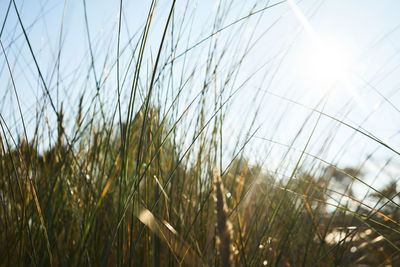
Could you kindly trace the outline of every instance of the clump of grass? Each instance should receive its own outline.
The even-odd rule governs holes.
[[[7,266],[258,266],[341,266],[390,264],[399,265],[400,245],[398,190],[395,180],[382,190],[362,178],[363,164],[371,159],[371,154],[359,166],[343,167],[324,158],[337,130],[343,127],[386,150],[388,146],[361,127],[355,127],[320,110],[320,103],[311,108],[290,99],[260,89],[249,97],[250,81],[262,80],[260,87],[272,83],[270,60],[248,74],[246,61],[255,62],[249,55],[273,26],[260,33],[261,22],[268,12],[282,4],[264,5],[221,1],[212,9],[203,34],[196,26],[197,7],[190,1],[178,10],[174,0],[166,8],[157,1],[149,1],[142,25],[134,31],[126,26],[125,2],[120,1],[118,8],[119,17],[113,28],[115,34],[93,37],[90,26],[91,11],[84,0],[82,8],[87,51],[72,71],[63,70],[64,36],[64,16],[69,11],[68,0],[64,5],[55,60],[46,65],[38,60],[40,56],[29,30],[39,22],[46,23],[44,14],[28,27],[16,1],[10,0],[0,34],[4,59],[0,74],[11,82],[13,100],[2,102],[0,117],[0,266]],[[295,106],[307,109],[307,117],[290,143],[281,143],[278,129],[271,137],[260,136],[262,125],[258,125],[267,96],[279,97],[284,110],[281,118],[275,110],[270,125],[279,128],[287,111]],[[24,86],[19,85],[20,80],[27,80],[44,90],[37,94],[33,109],[25,108],[19,97]],[[315,130],[325,118],[335,124],[329,130],[318,153],[308,148],[319,144]],[[363,199],[354,195],[352,189],[357,182],[370,190]],[[19,117],[4,114],[16,101]],[[24,71],[20,73],[12,68],[13,63],[18,67],[30,58],[32,64],[22,65]],[[13,15],[17,28],[13,28],[6,23]],[[242,102],[249,98],[252,104],[245,107]],[[376,175],[377,179],[386,169],[386,165]],[[237,113],[243,121],[231,119]],[[306,147],[296,147],[308,139]],[[15,53],[26,47],[26,54]],[[279,162],[271,167],[270,161]],[[280,18],[270,24],[275,25]]]

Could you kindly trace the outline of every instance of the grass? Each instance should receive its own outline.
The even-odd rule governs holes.
[[[332,115],[326,110],[329,94],[322,97],[315,106],[309,106],[269,90],[280,64],[278,59],[282,51],[268,59],[248,74],[248,62],[261,41],[282,17],[277,17],[266,30],[261,27],[263,18],[285,3],[248,5],[221,1],[216,7],[210,20],[212,30],[198,33],[196,16],[202,16],[192,3],[150,1],[144,20],[133,34],[126,25],[125,1],[118,2],[118,18],[107,38],[93,35],[90,26],[91,11],[87,2],[82,0],[83,20],[87,49],[81,61],[69,71],[63,72],[66,19],[68,0],[63,6],[55,55],[48,65],[42,63],[31,29],[39,22],[47,23],[43,12],[29,26],[25,24],[19,1],[9,0],[0,33],[2,52],[1,75],[9,80],[11,100],[3,103],[1,108],[0,131],[0,266],[248,266],[387,266],[400,264],[400,220],[398,191],[395,179],[383,189],[364,179],[365,167],[378,151],[385,150],[391,156],[376,173],[376,180],[398,158],[399,152],[360,125],[354,125],[338,114]],[[359,166],[344,166],[326,156],[337,134],[344,127],[355,138],[364,138],[375,151],[361,160]],[[276,129],[271,136],[265,136],[261,130],[268,123],[277,129],[284,124],[284,118],[295,107],[307,112],[305,118],[289,143],[281,142],[280,131]],[[25,94],[21,80],[37,82],[34,108],[26,107],[20,96]],[[264,115],[263,108],[270,96],[279,99],[280,107],[268,122],[258,123]],[[253,95],[248,92],[251,82],[261,80],[260,87]],[[353,137],[338,153],[339,159],[355,142]],[[363,185],[367,190],[363,198],[355,194],[353,189]],[[15,116],[5,112],[16,102]],[[19,63],[27,69],[23,74],[15,70]],[[278,162],[277,167],[268,167],[271,159]],[[237,105],[238,101],[250,101],[251,105]],[[241,15],[234,14],[239,8],[246,8]],[[383,103],[395,105],[384,96]],[[241,114],[240,120],[231,119],[236,114]],[[256,25],[249,33],[247,25]],[[329,134],[322,137],[321,129]]]

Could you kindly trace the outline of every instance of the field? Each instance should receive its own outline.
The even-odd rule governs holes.
[[[0,97],[0,266],[400,266],[400,199],[398,186],[400,166],[398,63],[398,27],[391,17],[398,4],[383,4],[371,20],[377,28],[363,29],[378,41],[365,41],[365,47],[356,53],[334,40],[325,38],[321,29],[330,16],[346,22],[345,16],[355,17],[372,12],[374,4],[340,2],[345,11],[337,13],[335,1],[142,1],[29,1],[3,0],[0,4]],[[349,32],[361,31],[355,23],[339,29]],[[360,33],[358,45],[364,44]]]

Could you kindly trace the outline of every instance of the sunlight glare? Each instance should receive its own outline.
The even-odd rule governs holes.
[[[289,0],[288,2],[291,9],[304,28],[307,34],[310,38],[312,42],[308,44],[304,51],[301,51],[301,58],[299,59],[300,65],[299,63],[300,74],[307,85],[324,91],[326,90],[331,91],[335,87],[335,92],[347,90],[355,99],[360,106],[360,100],[349,80],[349,74],[354,71],[352,68],[355,62],[354,53],[351,53],[350,45],[345,45],[345,42],[341,41],[340,38],[322,38],[319,36],[301,10],[293,0]],[[337,82],[341,82],[340,86],[335,86]]]
[[[348,75],[351,71],[351,68],[353,64],[352,54],[346,46],[339,42],[332,40],[328,42],[319,41],[317,45],[313,45],[305,50],[300,61],[300,68],[302,77],[318,87],[330,87],[337,81],[346,83],[348,79]]]

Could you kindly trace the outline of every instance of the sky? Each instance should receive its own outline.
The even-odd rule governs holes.
[[[307,152],[313,155],[319,155],[327,161],[340,166],[360,166],[372,152],[373,156],[365,167],[370,175],[365,179],[372,181],[386,161],[392,160],[376,183],[378,187],[397,176],[400,167],[397,154],[341,123],[309,110],[314,108],[367,133],[386,143],[396,151],[400,151],[400,80],[400,20],[398,14],[400,2],[396,0],[375,1],[371,0],[305,0],[301,1],[286,1],[226,28],[218,34],[192,49],[188,55],[191,65],[183,75],[187,77],[192,69],[201,74],[208,56],[207,49],[218,38],[217,52],[222,52],[228,47],[227,55],[220,63],[222,77],[228,75],[230,67],[238,62],[248,43],[251,47],[237,74],[237,85],[251,76],[251,80],[231,98],[224,133],[225,147],[232,147],[249,137],[245,130],[253,123],[252,116],[258,109],[258,116],[254,123],[258,129],[246,153],[256,162],[262,162],[270,169],[282,168],[282,172],[291,168],[280,165],[287,148],[280,143],[303,149],[314,126],[318,124]],[[116,53],[119,1],[64,1],[54,0],[20,1],[16,3],[38,62],[57,108],[63,103],[65,109],[75,111],[80,94],[84,91],[87,104],[95,95],[95,75],[99,80],[110,75],[100,95],[106,103],[115,101],[115,69],[113,65]],[[20,28],[15,10],[12,5],[1,38],[12,68],[24,115],[32,134],[39,102],[43,103],[43,90],[29,50]],[[265,6],[274,5],[278,1],[233,1],[228,14],[220,21],[214,22],[220,1],[176,1],[176,22],[183,16],[187,4],[192,12],[182,26],[182,39],[177,54],[208,36],[212,33]],[[121,36],[121,47],[127,47],[121,57],[121,66],[127,67],[134,42],[128,44],[129,38],[138,39],[137,33],[143,26],[151,1],[123,1],[124,9]],[[16,101],[3,53],[1,53],[0,71],[2,104],[0,111],[8,123],[16,132],[21,130]],[[145,57],[145,73],[151,73],[164,25],[170,6],[170,1],[160,1],[156,11]],[[201,87],[204,76],[193,82],[191,90],[185,92],[188,102]],[[56,73],[61,27],[62,27],[60,66],[62,75],[58,86]],[[0,21],[4,21],[9,0],[0,0]],[[84,2],[87,8],[87,18],[92,48],[90,53],[83,9]],[[91,52],[96,59],[95,72],[89,72],[90,78],[85,78],[91,63]],[[183,57],[177,60],[176,73],[182,71]],[[292,153],[289,165],[295,163],[300,153]],[[52,120],[51,109],[47,108],[44,112]],[[162,97],[169,93],[167,89],[157,95]],[[310,112],[312,116],[299,133]],[[216,90],[223,85],[215,83]],[[128,92],[128,82],[123,88]],[[293,141],[298,132],[300,137]],[[306,156],[305,161],[314,159]],[[173,82],[179,83],[177,76]],[[178,33],[179,23],[175,25]]]

